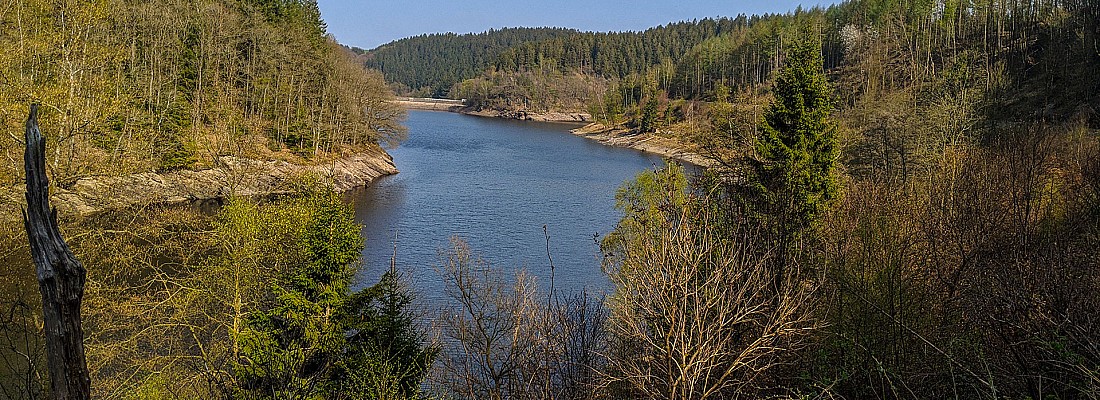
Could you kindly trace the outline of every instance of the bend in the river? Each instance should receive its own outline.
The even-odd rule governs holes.
[[[435,270],[453,235],[464,239],[475,253],[480,254],[493,265],[509,270],[526,268],[545,284],[550,275],[543,225],[550,235],[550,250],[556,270],[555,287],[568,291],[584,288],[600,291],[608,286],[601,269],[597,240],[611,230],[621,215],[614,207],[616,188],[640,172],[663,163],[660,157],[630,149],[606,146],[568,133],[573,125],[474,117],[447,112],[409,111],[409,139],[391,152],[400,174],[381,178],[366,188],[351,193],[366,240],[361,278],[364,283],[374,282],[389,266],[396,240],[396,267],[408,274],[416,290],[430,299],[442,293],[442,280]]]

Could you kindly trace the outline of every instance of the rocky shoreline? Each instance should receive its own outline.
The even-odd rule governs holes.
[[[364,186],[382,176],[396,174],[398,171],[391,156],[379,147],[378,149],[313,165],[299,165],[281,161],[264,161],[225,156],[219,158],[219,167],[196,171],[185,170],[166,173],[143,173],[118,177],[95,177],[79,179],[71,188],[52,188],[51,202],[61,215],[88,215],[108,210],[155,205],[172,205],[191,204],[223,199],[229,196],[264,197],[291,194],[295,180],[311,176],[332,184],[337,191],[345,191]],[[25,187],[17,185],[0,195],[0,219],[19,219]]]
[[[640,134],[627,129],[606,126],[598,123],[592,123],[583,127],[571,130],[573,134],[593,140],[605,145],[629,148],[655,154],[704,167],[712,165],[713,161],[701,155],[689,146],[674,139],[650,134]]]
[[[592,117],[587,113],[575,112],[533,112],[522,110],[479,109],[465,106],[462,100],[399,97],[393,103],[408,109],[436,111],[445,111],[481,117],[510,119],[531,121],[550,122],[589,123]]]
[[[639,134],[623,128],[608,127],[598,123],[591,123],[591,115],[584,113],[556,112],[537,113],[520,110],[477,109],[463,106],[463,100],[416,98],[399,98],[394,102],[408,109],[454,112],[472,116],[546,122],[585,123],[583,127],[570,130],[573,134],[597,141],[605,145],[630,148],[671,158],[699,166],[710,166],[712,161],[701,155],[689,146],[671,138],[650,134]]]
[[[420,98],[399,97],[392,101],[395,104],[408,109],[436,111],[442,111],[459,112],[464,106],[463,102],[459,100]]]
[[[454,111],[467,115],[484,117],[546,122],[588,123],[591,119],[590,115],[586,113],[556,112],[545,112],[539,113],[520,110],[502,110],[488,109],[478,110],[470,108],[462,108]]]

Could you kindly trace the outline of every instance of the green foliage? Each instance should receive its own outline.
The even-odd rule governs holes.
[[[674,221],[682,217],[679,213],[688,203],[688,181],[683,168],[679,163],[669,161],[662,169],[642,172],[632,180],[625,183],[616,192],[616,208],[623,212],[623,216],[614,230],[603,239],[601,246],[605,253],[614,254],[636,245],[642,240],[649,238],[660,233],[660,228],[668,226]]]
[[[96,284],[89,287],[85,296],[88,355],[93,381],[98,383],[94,397],[269,398],[371,398],[369,393],[389,394],[388,398],[415,398],[435,355],[410,309],[413,296],[403,280],[394,273],[386,273],[377,284],[356,292],[351,290],[362,240],[359,226],[338,193],[308,189],[317,185],[303,180],[299,195],[264,203],[232,197],[212,216],[185,208],[158,208],[106,213],[72,229],[86,232],[74,241]]]
[[[433,96],[459,98],[450,89],[457,83],[474,78],[488,70],[505,73],[516,73],[530,71],[591,74],[604,79],[616,79],[642,73],[666,59],[675,59],[700,42],[730,31],[745,21],[743,17],[738,19],[722,18],[677,22],[639,32],[596,33],[554,28],[512,28],[465,35],[445,34],[422,35],[389,43],[369,52],[368,66],[385,72],[387,81],[399,83],[408,88],[429,88]]]
[[[602,80],[588,75],[574,73],[564,74],[554,71],[529,71],[514,73],[494,72],[488,72],[477,78],[466,80],[456,85],[451,91],[452,96],[465,99],[466,106],[479,110],[488,109],[503,111],[521,111],[530,112],[563,111],[567,112],[584,110],[591,102],[593,93],[599,92],[606,83]]]
[[[393,272],[387,273],[378,284],[358,293],[351,293],[350,287],[362,246],[359,225],[354,222],[351,211],[333,191],[309,195],[303,201],[308,211],[297,245],[303,261],[301,265],[290,265],[272,288],[272,308],[252,314],[238,340],[241,358],[235,370],[239,385],[239,396],[248,398],[369,398],[370,393],[395,393],[403,397],[415,397],[436,351],[422,345],[423,339],[409,313],[410,296]]]
[[[171,133],[162,144],[160,164],[156,167],[158,172],[166,172],[189,168],[193,166],[197,160],[194,147],[179,133]]]
[[[399,40],[370,51],[366,63],[368,67],[383,71],[387,81],[399,83],[410,89],[427,88],[427,93],[418,93],[432,97],[447,97],[455,84],[476,77],[498,62],[503,52],[514,46],[574,33],[574,30],[555,28],[506,28],[475,34],[456,35],[452,33],[423,35]],[[516,60],[508,59],[513,65]]]
[[[410,310],[412,294],[394,270],[385,273],[377,284],[359,293],[352,295],[348,302],[346,318],[353,334],[347,338],[350,357],[341,362],[341,370],[344,377],[343,387],[347,392],[376,393],[365,398],[415,398],[420,391],[420,386],[426,377],[439,350],[434,347],[424,347],[424,333],[417,329],[417,324]]]
[[[832,108],[831,91],[824,75],[819,42],[807,40],[792,45],[786,55],[785,65],[776,77],[774,101],[766,112],[760,125],[760,135],[756,144],[756,158],[751,159],[746,179],[747,207],[768,222],[782,240],[793,240],[818,219],[838,193],[835,171],[837,160],[837,126],[829,119]]]
[[[314,0],[75,1],[20,0],[17,12],[0,14],[0,36],[13,39],[0,44],[0,79],[6,87],[0,94],[0,119],[6,131],[19,132],[29,102],[43,103],[42,126],[52,127],[50,160],[57,182],[66,185],[84,176],[118,175],[214,166],[225,154],[265,160],[273,156],[261,146],[270,140],[274,151],[289,149],[310,157],[346,146],[357,150],[384,141],[400,140],[404,132],[399,124],[404,110],[387,102],[392,95],[378,73],[366,70],[359,59],[328,36]],[[0,139],[0,152],[9,160],[19,159],[15,136],[5,136]],[[0,164],[0,182],[15,182],[22,166],[9,162]]]
[[[496,65],[497,70],[518,71],[549,68],[564,71],[575,71],[589,73],[606,78],[617,79],[644,73],[652,66],[661,64],[663,60],[677,58],[698,43],[734,30],[744,23],[744,18],[726,18],[722,17],[671,23],[637,32],[577,32],[511,47],[500,56],[502,61]]]
[[[643,133],[647,133],[655,131],[659,116],[659,108],[660,104],[657,98],[651,96],[642,109],[641,115],[639,121],[639,130]]]
[[[670,81],[664,84],[673,96],[702,100],[720,100],[720,88],[727,88],[734,92],[769,84],[773,73],[779,66],[779,50],[783,48],[784,38],[797,37],[805,30],[816,31],[824,19],[824,14],[819,8],[809,12],[739,17],[735,29],[697,44],[676,58],[679,62],[675,65],[675,72]]]
[[[617,124],[619,120],[623,117],[623,98],[618,90],[609,89],[608,93],[605,97],[602,105],[603,109],[603,115],[606,122],[610,125]]]

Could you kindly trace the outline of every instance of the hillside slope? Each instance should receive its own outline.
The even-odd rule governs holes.
[[[307,165],[335,155],[365,151],[381,156],[380,142],[399,141],[406,129],[399,124],[405,111],[387,101],[392,98],[380,74],[364,69],[349,52],[329,38],[314,1],[208,0],[133,0],[100,2],[31,0],[18,2],[19,12],[0,13],[0,34],[7,39],[0,43],[0,77],[5,87],[0,92],[0,123],[8,135],[0,135],[0,184],[11,186],[22,180],[21,146],[18,139],[30,102],[43,103],[40,123],[48,139],[50,172],[56,185],[66,190],[82,179],[206,169],[219,166],[225,156],[265,161],[279,160]]]

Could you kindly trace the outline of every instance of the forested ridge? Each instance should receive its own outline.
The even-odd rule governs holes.
[[[381,71],[389,82],[397,83],[399,92],[420,97],[443,97],[455,83],[477,75],[496,62],[500,55],[519,44],[572,34],[575,30],[560,28],[506,28],[474,34],[427,34],[398,40],[369,51],[356,49],[357,53],[364,55],[366,66]]]
[[[844,91],[847,106],[868,91],[902,92],[949,78],[954,86],[974,84],[979,80],[1010,79],[1006,91],[1030,86],[1003,97],[1029,108],[1036,97],[1081,99],[1095,106],[1096,83],[1082,77],[1093,64],[1095,51],[1087,50],[1094,37],[1093,8],[1088,2],[1056,3],[1024,1],[1009,2],[931,1],[850,1],[822,9],[800,9],[784,15],[744,16],[674,23],[638,32],[599,33],[557,30],[547,38],[520,29],[469,35],[427,35],[398,41],[368,52],[368,65],[378,67],[381,59],[389,60],[384,70],[388,81],[404,86],[403,90],[420,89],[417,94],[469,99],[474,107],[570,111],[594,111],[598,114],[638,114],[645,101],[658,97],[663,100],[712,100],[731,89],[734,94],[747,88],[766,88],[782,58],[783,44],[797,35],[798,26],[812,25],[822,39],[825,64],[834,83],[862,85]],[[514,40],[493,40],[492,51],[480,51],[483,42],[500,35]],[[1042,87],[1052,85],[1074,91],[1063,96]],[[449,76],[444,80],[410,79],[414,76]],[[1062,112],[1067,105],[1052,104]],[[1055,59],[1068,56],[1064,65]],[[664,121],[684,120],[668,116]]]
[[[560,71],[580,71],[605,76],[619,77],[644,71],[653,65],[681,54],[703,40],[731,30],[738,22],[732,19],[724,18],[674,23],[638,32],[598,33],[559,28],[508,28],[475,34],[439,34],[423,35],[399,40],[366,52],[368,66],[382,71],[388,81],[400,84],[399,89],[421,96],[448,96],[456,83],[476,77],[488,69],[516,72],[529,69],[550,68]]]
[[[284,0],[207,1],[203,0],[155,1],[115,0],[109,1],[16,1],[1,14],[0,103],[4,131],[19,132],[30,102],[43,103],[41,120],[50,141],[50,164],[57,183],[65,187],[81,177],[216,167],[220,156],[231,155],[263,159],[300,160],[401,137],[405,129],[398,123],[403,111],[386,103],[390,95],[379,74],[365,70],[352,55],[328,36],[315,2]],[[5,159],[0,177],[7,186],[20,179],[18,156],[21,146],[8,134],[0,142]]]

